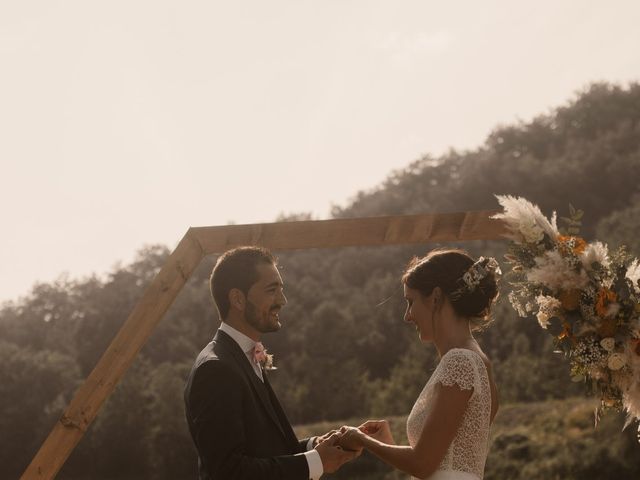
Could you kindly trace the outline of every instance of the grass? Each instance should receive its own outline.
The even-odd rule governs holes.
[[[485,480],[503,480],[606,479],[627,480],[640,478],[640,446],[632,426],[623,432],[624,419],[621,414],[609,413],[602,418],[598,427],[594,429],[594,410],[596,405],[592,399],[571,398],[563,400],[551,400],[543,402],[511,404],[502,406],[492,426],[490,451],[485,470]],[[377,480],[405,479],[409,477],[393,470],[372,456],[365,454],[336,473],[322,478]],[[367,418],[356,417],[341,421],[298,425],[295,429],[300,438],[320,434],[344,425],[359,425]],[[407,445],[406,428],[406,416],[393,416],[388,418],[397,443]]]

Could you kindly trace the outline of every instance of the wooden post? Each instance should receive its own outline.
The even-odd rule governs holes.
[[[489,218],[498,211],[481,211],[443,214],[431,214],[273,223],[264,224],[190,228],[141,298],[89,376],[81,386],[20,479],[33,480],[53,479],[84,434],[102,406],[130,365],[160,320],[204,256],[242,245],[261,245],[274,250],[285,250],[355,246],[373,246],[452,241],[464,241],[500,238],[505,232],[504,223]]]
[[[204,255],[200,246],[189,230],[143,295],[91,373],[78,390],[67,409],[58,421],[24,473],[21,478],[25,480],[54,478],[66,460],[82,437],[104,403],[128,368],[156,325],[173,302],[193,271],[197,267]]]

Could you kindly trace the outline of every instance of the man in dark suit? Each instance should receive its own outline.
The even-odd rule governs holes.
[[[199,354],[189,376],[185,390],[185,403],[188,426],[199,456],[199,480],[230,480],[257,479],[316,480],[325,472],[334,472],[345,462],[354,458],[358,453],[344,451],[336,445],[337,435],[330,432],[322,437],[298,440],[269,382],[264,363],[265,358],[260,341],[262,333],[277,331],[280,327],[279,312],[286,303],[282,281],[273,256],[265,249],[257,247],[241,247],[226,252],[218,260],[211,276],[210,286],[222,323],[213,340]]]

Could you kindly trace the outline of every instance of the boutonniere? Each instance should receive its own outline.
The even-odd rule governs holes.
[[[257,342],[254,348],[254,361],[261,366],[262,370],[271,371],[278,369],[273,364],[273,355],[268,353],[264,346],[261,342]]]

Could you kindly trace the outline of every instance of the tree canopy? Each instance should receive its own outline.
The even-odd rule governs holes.
[[[626,244],[636,255],[640,254],[640,95],[640,84],[622,86],[600,83],[591,85],[566,104],[531,121],[497,127],[479,148],[464,153],[453,150],[437,159],[427,155],[390,174],[382,184],[369,191],[358,192],[347,205],[332,208],[335,218],[432,212],[447,212],[498,208],[493,194],[519,194],[538,204],[546,214],[557,209],[564,215],[570,203],[585,211],[582,235],[619,245]],[[358,417],[407,414],[437,361],[435,350],[420,344],[413,331],[403,324],[402,269],[413,255],[422,255],[437,244],[416,247],[350,248],[283,253],[278,256],[289,303],[282,312],[283,330],[264,339],[279,368],[270,378],[294,424]],[[77,279],[62,277],[54,283],[36,285],[26,297],[3,305],[0,312],[0,475],[13,478],[22,472],[84,377],[88,374],[170,252],[164,245],[142,247],[132,264],[117,267],[106,276]],[[199,266],[60,474],[60,478],[182,478],[195,473],[195,456],[183,417],[182,388],[193,359],[217,329],[218,320],[208,289],[208,278],[215,258],[209,258]],[[503,282],[493,325],[479,337],[493,363],[503,402],[535,402],[582,394],[582,386],[570,383],[567,366],[533,319],[519,319],[506,300],[509,284]],[[500,257],[507,249],[504,241],[482,241],[459,245],[474,254]],[[311,217],[307,213],[279,216],[280,221]]]

